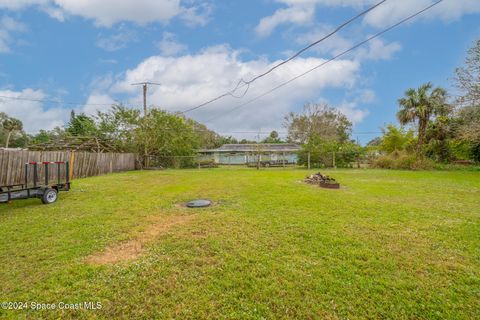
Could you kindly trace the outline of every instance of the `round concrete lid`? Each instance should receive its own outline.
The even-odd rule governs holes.
[[[190,208],[198,208],[207,207],[211,205],[211,201],[207,200],[194,200],[187,203],[186,206]]]

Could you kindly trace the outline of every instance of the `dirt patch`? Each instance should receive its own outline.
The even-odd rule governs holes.
[[[187,208],[186,203],[187,202],[182,202],[180,203],[175,203],[175,207],[180,208]]]
[[[104,251],[96,253],[88,257],[85,261],[90,264],[103,265],[114,264],[122,262],[131,261],[136,259],[143,254],[147,246],[153,242],[158,236],[168,233],[173,227],[187,223],[193,220],[195,218],[194,214],[189,216],[178,216],[166,218],[150,218],[151,224],[143,231],[137,235],[134,239],[106,248]]]

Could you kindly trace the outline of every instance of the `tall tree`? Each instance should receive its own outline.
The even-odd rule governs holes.
[[[278,132],[274,130],[273,132],[272,130],[268,137],[263,140],[262,143],[277,144],[282,142],[281,138],[279,136]]]
[[[100,138],[106,141],[113,146],[115,150],[122,152],[135,152],[136,150],[134,133],[136,129],[139,127],[141,119],[140,114],[140,110],[136,109],[130,109],[122,105],[113,105],[108,111],[104,112],[98,111],[96,116],[97,124],[96,134]]]
[[[477,40],[474,46],[468,50],[464,65],[456,70],[455,84],[460,90],[462,94],[457,100],[459,107],[456,122],[457,127],[455,137],[464,144],[469,146],[471,157],[480,162],[480,40]]]
[[[94,119],[90,117],[83,113],[77,115],[72,109],[70,120],[66,128],[66,132],[74,136],[96,136],[97,132],[97,128]]]
[[[341,143],[347,142],[351,133],[352,124],[344,114],[335,109],[330,107],[326,103],[316,104],[309,103],[305,105],[302,113],[289,113],[285,118],[284,125],[288,130],[288,140],[296,143],[307,144],[311,140],[333,141]]]
[[[8,134],[7,135],[5,146],[7,149],[9,146],[10,140],[12,135],[14,132],[23,130],[23,125],[21,121],[17,119],[13,118],[7,118],[2,123],[4,130],[6,130]]]
[[[344,114],[324,103],[318,104],[309,103],[305,105],[302,113],[291,113],[286,116],[284,125],[288,130],[288,141],[302,144],[302,149],[299,154],[299,163],[307,165],[309,157],[312,166],[331,166],[339,160],[340,156],[348,154],[341,150],[346,147],[350,143],[349,139],[351,132],[352,124]]]
[[[426,132],[430,119],[444,109],[447,104],[447,93],[445,89],[438,87],[433,89],[432,83],[425,83],[417,89],[408,89],[405,93],[405,97],[398,100],[400,110],[397,114],[398,121],[403,125],[414,123],[418,126],[418,131],[417,152],[420,153],[426,139]]]
[[[205,125],[198,122],[192,119],[186,119],[187,123],[192,127],[199,139],[200,148],[205,149],[211,149],[219,147],[222,145],[222,139],[219,134],[211,130]]]
[[[390,123],[387,127],[382,129],[383,136],[379,145],[379,149],[384,152],[391,153],[397,151],[402,151],[407,149],[411,146],[414,139],[414,132],[411,130],[405,131],[404,128],[400,128]]]
[[[467,51],[467,57],[464,66],[460,67],[455,70],[455,84],[462,93],[458,100],[459,103],[467,106],[480,105],[480,39],[476,41],[474,46]]]
[[[163,166],[175,166],[175,167],[188,165],[193,162],[193,157],[198,149],[200,144],[199,138],[191,124],[184,118],[159,109],[152,108],[146,117],[141,120],[139,126],[135,131],[135,140],[138,152],[142,154],[147,158],[152,157],[161,160]]]
[[[449,141],[452,137],[452,117],[453,107],[449,105],[445,105],[442,109],[442,107],[438,108],[435,120],[430,122],[427,129],[427,136],[428,144],[426,152],[429,157],[441,162],[447,162],[451,160],[451,149]]]

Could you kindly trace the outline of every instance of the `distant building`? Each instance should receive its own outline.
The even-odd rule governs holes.
[[[278,144],[226,144],[216,149],[212,149],[198,150],[205,160],[209,159],[213,159],[215,163],[220,164],[241,165],[258,162],[260,156],[260,161],[283,161],[287,164],[297,163],[298,158],[297,153],[301,148],[298,144],[282,143]]]

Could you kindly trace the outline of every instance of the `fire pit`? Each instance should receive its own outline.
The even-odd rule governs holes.
[[[318,173],[313,174],[306,177],[305,182],[309,184],[316,185],[318,185],[323,188],[334,189],[339,189],[341,185],[332,178],[326,175],[322,175],[319,171]]]

